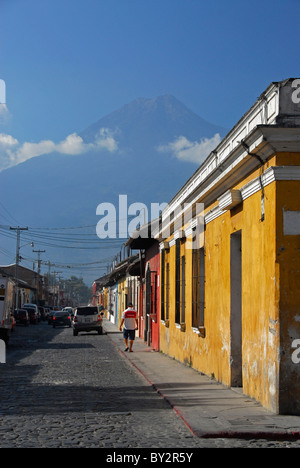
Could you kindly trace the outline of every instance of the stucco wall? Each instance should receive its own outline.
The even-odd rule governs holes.
[[[205,232],[205,337],[199,336],[192,327],[192,251],[185,248],[186,243],[181,241],[181,255],[185,255],[186,263],[186,321],[185,332],[175,322],[175,248],[173,244],[165,256],[165,263],[170,265],[170,305],[169,328],[162,323],[160,329],[160,350],[227,385],[232,385],[233,368],[231,307],[230,240],[233,233],[241,231],[242,249],[241,253],[242,273],[242,328],[241,373],[243,392],[259,401],[270,410],[276,412],[292,412],[299,411],[300,397],[300,364],[296,365],[291,361],[291,339],[300,338],[300,253],[299,235],[283,235],[283,217],[284,210],[300,211],[300,181],[274,181],[250,196],[234,209],[228,211],[207,224]],[[296,164],[300,157],[285,154],[271,159],[266,167],[278,163]],[[233,188],[238,188],[257,177],[262,171],[254,172]]]

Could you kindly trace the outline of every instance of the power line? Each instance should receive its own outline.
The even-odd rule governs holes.
[[[97,261],[76,263],[72,262],[51,262],[51,265],[69,272],[89,272],[107,270],[107,265],[111,263],[116,257],[116,253],[120,251],[124,244],[124,239],[114,238],[100,239],[95,232],[88,232],[91,228],[96,228],[96,225],[89,225],[73,227],[63,227],[43,228],[39,227],[13,228],[10,225],[0,224],[0,236],[10,239],[14,237],[12,230],[16,230],[19,233],[24,230],[22,237],[24,241],[32,242],[36,245],[43,247],[58,249],[82,251],[94,251],[101,252],[104,248],[106,251],[112,249],[115,253],[108,257]],[[37,260],[27,255],[21,258],[18,253],[18,259],[28,263],[30,262],[34,263]],[[2,254],[8,257],[13,257],[12,253],[6,250],[1,249]],[[49,261],[44,261],[39,258],[39,265],[49,266]],[[83,232],[84,228],[87,232]],[[81,232],[76,232],[77,229]]]
[[[11,219],[12,220],[18,224],[20,223],[11,215],[11,214],[6,208],[0,200],[0,204],[6,213],[8,214]]]
[[[59,248],[68,249],[91,250],[97,250],[109,247],[114,247],[118,246],[123,243],[122,239],[100,239],[95,236],[95,239],[76,238],[66,237],[55,238],[41,235],[36,235],[30,232],[30,235],[24,235],[24,240],[31,240],[37,243],[42,246],[54,247]],[[12,237],[7,231],[7,230],[0,227],[0,233],[5,237],[11,238]]]

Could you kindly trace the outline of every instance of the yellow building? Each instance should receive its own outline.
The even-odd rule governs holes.
[[[162,291],[160,337],[160,350],[228,386],[241,387],[244,393],[254,398],[274,413],[300,414],[300,363],[295,348],[300,339],[300,100],[300,80],[290,79],[283,82],[272,83],[175,196],[163,212],[160,227],[154,236],[161,241],[161,285]]]

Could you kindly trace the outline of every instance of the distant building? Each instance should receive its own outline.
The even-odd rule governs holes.
[[[137,308],[138,306],[139,286],[137,278],[132,277],[129,273],[130,267],[137,261],[138,257],[137,254],[124,259],[118,263],[114,264],[110,272],[94,281],[93,286],[93,305],[101,305],[104,307],[106,314],[106,318],[117,325],[120,324],[122,312],[127,308],[129,302],[133,302]]]
[[[28,303],[35,302],[36,300],[37,284],[38,276],[37,272],[24,267],[20,265],[17,266],[17,278],[16,275],[16,264],[13,264],[5,266],[0,266],[1,272],[6,274],[10,276],[14,280],[15,284],[15,288],[18,288],[18,304],[15,303],[15,307],[21,307],[24,303]]]

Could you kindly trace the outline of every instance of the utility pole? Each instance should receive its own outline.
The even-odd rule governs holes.
[[[33,250],[33,252],[38,253],[38,275],[37,292],[37,305],[39,305],[40,287],[40,266],[41,262],[40,258],[40,254],[46,252],[45,250]]]
[[[56,285],[56,275],[63,272],[58,271],[55,271],[53,272],[54,278],[54,292],[56,289],[57,291],[57,296],[57,300],[55,301],[57,306],[59,305],[59,287],[58,285],[58,290],[57,290]],[[55,299],[55,291],[54,293],[54,301]]]
[[[21,231],[28,230],[28,227],[26,227],[22,228],[18,226],[19,227],[10,227],[10,230],[16,231],[17,233],[16,252],[15,274],[16,286],[16,297],[15,302],[16,300],[15,307],[16,308],[18,308],[19,304],[18,305],[19,300],[19,296],[18,279],[18,267],[20,259],[20,253],[19,255],[20,249],[20,235]]]

